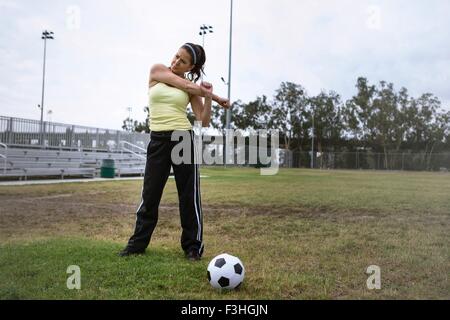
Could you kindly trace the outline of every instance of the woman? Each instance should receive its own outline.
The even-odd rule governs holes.
[[[196,120],[201,122],[203,127],[208,127],[210,122],[212,99],[225,108],[229,108],[229,100],[214,95],[212,85],[203,81],[200,86],[195,83],[201,76],[206,58],[202,47],[191,43],[186,43],[178,51],[172,60],[170,67],[159,64],[154,65],[151,69],[149,83],[149,101],[151,140],[147,149],[147,158],[141,203],[138,209],[135,230],[125,249],[120,252],[119,256],[125,256],[144,253],[149,243],[158,219],[158,209],[163,190],[169,176],[171,167],[173,167],[179,199],[179,207],[182,227],[181,244],[186,256],[190,260],[200,260],[203,252],[203,219],[201,205],[198,165],[194,161],[194,150],[192,126],[187,117],[186,106],[191,104]],[[175,164],[171,158],[171,151],[179,141],[171,141],[172,132],[187,131],[191,146],[191,161],[187,163]]]

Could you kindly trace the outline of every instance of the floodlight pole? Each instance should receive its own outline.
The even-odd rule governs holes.
[[[230,107],[230,108],[226,110],[226,117],[225,132],[227,133],[230,128],[231,120],[231,109],[230,111],[231,105],[231,69],[232,47],[232,22],[233,4],[233,0],[230,0],[230,13],[229,46],[229,58],[228,63],[229,61],[228,70],[228,82],[226,82],[228,89],[227,97],[230,103]],[[226,143],[225,141],[224,148],[224,165],[226,168],[227,154]],[[225,82],[223,78],[221,79]]]
[[[209,33],[213,33],[213,28],[212,26],[208,26],[204,24],[200,26],[200,30],[199,35],[203,36],[202,37],[202,46],[204,50],[205,44],[205,34],[209,32]],[[203,83],[203,74],[201,74],[201,80]]]
[[[41,103],[40,107],[41,111],[40,124],[40,143],[43,147],[44,144],[43,137],[44,126],[43,122],[44,104],[44,100],[45,80],[45,76],[46,56],[46,40],[49,39],[54,39],[53,36],[53,32],[50,32],[46,30],[44,31],[43,31],[41,39],[45,40],[44,41],[44,50],[43,69],[43,73],[42,90]]]
[[[230,0],[230,23],[229,44],[229,54],[228,83],[228,99],[230,102],[230,106],[231,104],[231,69],[232,49],[232,22],[233,4],[233,0]],[[231,110],[227,108],[226,113],[226,129],[230,129],[231,117]]]
[[[199,35],[203,36],[202,37],[202,45],[203,49],[205,45],[205,34],[209,32],[209,33],[213,33],[213,28],[212,26],[208,26],[204,24],[201,27],[200,25],[200,30]]]

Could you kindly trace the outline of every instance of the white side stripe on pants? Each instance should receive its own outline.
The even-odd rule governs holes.
[[[138,215],[137,215],[139,211],[140,211],[142,206],[144,202],[143,195],[143,188],[144,188],[142,185],[141,198],[141,202],[136,212],[136,219],[135,223],[137,223]]]
[[[197,152],[194,137],[194,133],[192,130],[191,137],[194,148],[193,153],[194,151],[194,164],[193,162],[194,168],[194,195],[193,193],[194,199],[194,204],[197,220],[198,227],[197,234],[197,240],[201,242],[202,244],[202,236],[201,213],[201,207],[199,202],[198,201],[199,198],[197,197],[199,192],[198,187],[198,173],[197,156]],[[203,244],[200,245],[203,246]]]

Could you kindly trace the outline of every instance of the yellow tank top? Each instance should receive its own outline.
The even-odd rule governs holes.
[[[184,130],[191,130],[192,126],[187,117],[187,112],[186,108],[189,103],[189,94],[177,88],[169,86],[164,83],[160,82],[149,88],[149,129],[156,132],[161,131]]]

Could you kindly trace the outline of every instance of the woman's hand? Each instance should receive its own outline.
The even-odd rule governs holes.
[[[213,91],[213,87],[211,83],[205,82],[201,82],[200,86],[203,92],[204,90],[205,94],[205,97],[208,98],[212,99]]]
[[[224,108],[226,109],[230,108],[230,104],[229,100],[225,98],[220,97],[215,101]]]
[[[213,91],[213,87],[211,83],[205,82],[201,82],[201,84],[200,85],[206,89],[211,92]]]
[[[221,106],[226,109],[228,109],[230,106],[229,100],[228,99],[219,97],[213,94],[213,85],[210,83],[206,82],[202,82],[200,85],[202,89],[202,90],[206,91],[208,95],[207,94],[208,99],[210,96],[215,101]]]

